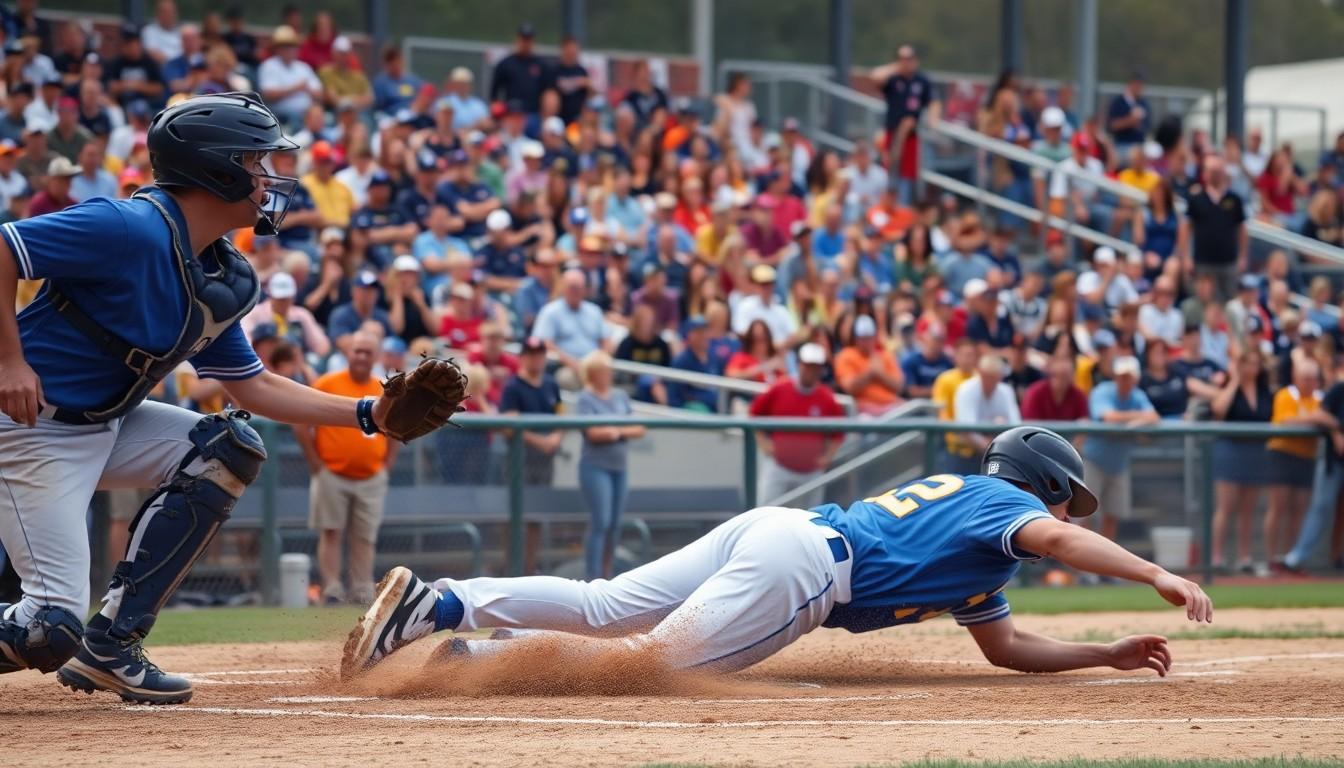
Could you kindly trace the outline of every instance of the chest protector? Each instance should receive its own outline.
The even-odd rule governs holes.
[[[193,256],[177,220],[167,207],[172,204],[161,190],[150,188],[136,193],[132,198],[154,206],[170,230],[174,265],[187,297],[187,310],[175,342],[169,350],[161,355],[135,346],[104,328],[70,299],[55,283],[48,286],[49,298],[55,310],[92,342],[128,367],[137,379],[123,395],[99,408],[77,414],[79,418],[89,423],[105,422],[122,416],[137,405],[180,364],[200,352],[254,307],[260,298],[260,283],[250,265],[227,239],[221,238],[209,246],[199,259]],[[212,262],[217,266],[216,271],[207,271],[204,264]]]

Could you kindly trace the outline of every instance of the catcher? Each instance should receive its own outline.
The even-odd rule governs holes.
[[[64,211],[0,226],[0,307],[14,307],[17,279],[46,279],[40,295],[16,317],[0,308],[0,539],[21,578],[24,597],[14,605],[0,605],[0,673],[30,668],[52,673],[72,690],[108,690],[133,703],[182,703],[193,695],[188,679],[163,672],[146,657],[142,644],[162,608],[261,469],[267,451],[248,421],[250,411],[287,423],[357,427],[407,441],[445,424],[465,397],[466,376],[450,361],[426,358],[414,371],[390,378],[381,396],[358,399],[323,393],[264,370],[237,323],[257,302],[261,289],[254,271],[224,236],[237,227],[252,226],[263,235],[277,232],[297,180],[268,173],[263,163],[271,152],[294,151],[275,117],[254,93],[228,93],[187,99],[156,115],[146,137],[155,183],[126,200],[92,199]],[[129,551],[117,566],[101,610],[88,621],[90,553],[85,514],[95,489],[157,488],[131,523]],[[145,399],[152,389],[185,360],[202,376],[221,380],[229,400],[242,409],[204,415]]]

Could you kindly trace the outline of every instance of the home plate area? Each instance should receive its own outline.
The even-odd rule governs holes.
[[[1186,639],[1173,642],[1173,675],[1097,670],[1057,675],[1023,675],[984,664],[968,635],[941,619],[916,627],[859,635],[819,630],[760,666],[732,676],[700,677],[654,669],[639,660],[572,659],[556,643],[525,640],[495,657],[428,662],[438,637],[407,647],[361,678],[343,683],[336,676],[340,645],[328,642],[154,648],[154,658],[167,669],[187,671],[197,690],[191,704],[174,707],[126,706],[110,695],[75,696],[31,671],[5,677],[0,723],[27,766],[107,763],[134,753],[136,763],[150,765],[278,763],[309,765],[634,765],[652,762],[763,765],[896,763],[923,758],[1054,758],[1339,756],[1344,748],[1344,639]],[[1060,636],[1175,630],[1170,619],[1149,613],[1020,617],[1019,626]],[[1285,611],[1226,611],[1218,623],[1242,628],[1294,621]],[[1310,620],[1339,622],[1344,611],[1316,610]]]

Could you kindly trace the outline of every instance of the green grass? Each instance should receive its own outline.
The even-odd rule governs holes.
[[[356,607],[289,609],[248,607],[164,611],[150,638],[150,645],[178,645],[208,643],[250,643],[341,639],[361,613]],[[1016,614],[1053,614],[1068,613],[1171,610],[1150,588],[1138,586],[1057,587],[1034,587],[1009,590],[1008,597]],[[1336,583],[1307,583],[1284,585],[1212,586],[1209,591],[1217,608],[1291,608],[1344,607],[1344,585]],[[1317,637],[1337,638],[1341,634],[1324,632],[1321,627],[1291,627],[1265,630],[1259,633],[1220,628],[1188,633],[1191,638],[1202,639],[1225,637],[1271,639]]]
[[[1194,630],[1184,630],[1164,634],[1170,640],[1217,640],[1228,639],[1263,640],[1340,639],[1344,639],[1344,632],[1325,629],[1324,625],[1320,623],[1272,626],[1261,629],[1244,629],[1233,627],[1212,626]],[[1125,633],[1117,631],[1104,631],[1092,629],[1064,638],[1079,642],[1108,642]]]
[[[1344,761],[1336,759],[1280,758],[1238,759],[1191,759],[1171,760],[1138,758],[1111,760],[1100,760],[1078,757],[1068,759],[1039,762],[1024,760],[996,761],[926,760],[896,764],[888,763],[863,765],[858,768],[981,768],[1338,768],[1344,765]],[[645,765],[640,768],[715,768],[709,764],[675,763],[657,763]]]
[[[1053,614],[1110,611],[1139,611],[1167,609],[1168,605],[1150,588],[1136,585],[1090,587],[1037,587],[1008,590],[1007,595],[1015,613]],[[1337,582],[1312,582],[1297,584],[1233,585],[1212,585],[1207,590],[1216,608],[1299,608],[1344,607],[1344,585]]]

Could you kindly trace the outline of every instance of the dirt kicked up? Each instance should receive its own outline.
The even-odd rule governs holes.
[[[209,645],[156,649],[154,656],[167,670],[191,672],[197,696],[181,707],[129,707],[110,695],[78,696],[58,687],[52,678],[28,672],[0,677],[0,723],[18,764],[67,766],[131,761],[145,765],[628,765],[652,762],[764,765],[895,763],[923,758],[1218,758],[1275,756],[1344,757],[1344,638],[1344,609],[1219,612],[1215,626],[1258,635],[1307,635],[1296,639],[1174,639],[1174,674],[1163,680],[1147,672],[1086,671],[1060,675],[1026,675],[998,670],[983,663],[968,635],[946,620],[858,636],[819,630],[760,666],[733,676],[708,677],[673,673],[645,660],[576,655],[552,641],[526,640],[494,657],[426,666],[437,637],[403,650],[365,678],[345,684],[336,679],[340,643]],[[1137,632],[1185,630],[1180,614],[1137,613],[1018,617],[1019,626],[1061,637],[1097,639]]]

